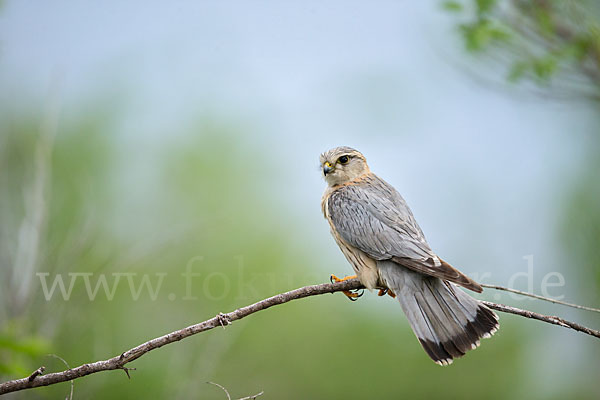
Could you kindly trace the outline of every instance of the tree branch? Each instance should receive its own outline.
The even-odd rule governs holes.
[[[363,289],[362,284],[356,279],[346,281],[302,287],[288,292],[276,295],[226,314],[220,314],[207,320],[150,340],[112,358],[83,365],[60,372],[30,377],[8,381],[0,384],[0,395],[31,388],[50,385],[75,379],[102,371],[117,370],[127,370],[125,365],[151,351],[166,345],[214,328],[228,325],[235,321],[262,310],[297,299],[329,293],[359,289]],[[509,313],[569,328],[600,338],[600,332],[553,316],[548,316],[509,306],[484,301],[483,303],[489,307],[498,311]]]
[[[600,313],[600,309],[580,305],[566,302],[542,296],[527,292],[522,291],[515,289],[499,286],[497,285],[480,283],[480,286],[497,290],[505,291],[537,299],[567,306],[579,309]]]
[[[492,309],[503,312],[517,315],[565,327],[570,328],[583,333],[600,338],[600,331],[592,329],[576,323],[568,321],[556,316],[549,316],[526,310],[523,310],[515,307],[484,301],[479,301]]]

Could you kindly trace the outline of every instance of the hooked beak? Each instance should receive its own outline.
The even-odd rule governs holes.
[[[323,172],[325,176],[332,171],[333,171],[334,168],[333,167],[329,162],[325,162],[323,165]]]

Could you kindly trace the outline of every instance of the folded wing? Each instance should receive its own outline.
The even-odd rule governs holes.
[[[343,240],[352,246],[362,251],[375,260],[390,260],[402,266],[423,274],[440,278],[457,284],[474,291],[482,292],[481,286],[439,258],[431,249],[405,201],[395,189],[375,175],[371,175],[360,184],[344,186],[332,193],[327,203],[328,213],[335,228]]]

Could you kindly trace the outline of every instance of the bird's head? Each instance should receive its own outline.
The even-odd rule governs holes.
[[[334,186],[343,184],[370,172],[365,157],[358,151],[349,147],[344,146],[331,149],[320,155],[320,163],[323,175],[329,186]]]

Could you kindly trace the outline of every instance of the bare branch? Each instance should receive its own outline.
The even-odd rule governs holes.
[[[273,296],[226,314],[220,314],[210,319],[150,340],[112,358],[83,365],[63,371],[39,376],[28,377],[5,382],[0,384],[0,395],[21,390],[68,381],[102,371],[125,369],[125,365],[151,351],[166,345],[214,328],[223,326],[262,310],[297,299],[329,293],[359,289],[364,288],[358,279],[354,279],[345,281],[308,286]],[[572,322],[553,316],[548,316],[509,306],[483,301],[485,305],[496,310],[546,322],[552,324],[570,328],[595,337],[600,338],[600,332]]]
[[[528,318],[534,319],[563,327],[570,328],[583,333],[600,338],[600,331],[592,329],[576,323],[568,321],[556,316],[549,316],[526,310],[523,310],[515,307],[484,301],[480,301],[485,305],[495,310],[522,316]]]
[[[485,284],[481,283],[480,286],[487,288],[515,293],[521,295],[530,297],[546,301],[571,307],[600,313],[600,309],[580,305],[566,302],[530,293],[510,288],[489,284]]]

